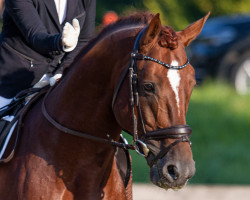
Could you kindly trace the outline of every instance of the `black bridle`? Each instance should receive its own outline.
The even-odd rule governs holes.
[[[42,105],[42,112],[44,116],[50,123],[63,132],[84,138],[95,141],[112,144],[111,145],[126,149],[136,150],[137,153],[145,157],[147,157],[150,150],[146,143],[149,140],[174,139],[177,140],[161,151],[153,158],[149,164],[151,166],[156,163],[158,159],[162,158],[172,147],[182,142],[189,142],[191,146],[190,137],[192,132],[191,128],[187,125],[179,125],[153,131],[149,132],[146,132],[139,101],[138,85],[137,72],[137,60],[147,60],[155,62],[167,68],[174,70],[179,70],[185,67],[189,64],[188,60],[184,65],[180,66],[173,66],[151,57],[146,56],[142,54],[138,53],[139,45],[139,41],[145,29],[142,29],[136,38],[133,51],[131,55],[130,63],[123,75],[113,96],[112,107],[113,109],[118,94],[126,76],[129,74],[130,96],[130,105],[132,113],[132,126],[133,144],[122,143],[112,140],[107,133],[107,139],[98,137],[85,133],[79,131],[73,130],[64,126],[51,117],[46,108],[45,102],[51,90],[47,93],[43,100]],[[138,122],[136,114],[136,108],[139,115],[140,121],[142,125],[143,133],[144,133],[140,139],[138,133]]]

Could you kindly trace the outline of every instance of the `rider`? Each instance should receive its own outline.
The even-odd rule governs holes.
[[[14,96],[20,91],[34,86],[42,78],[48,78],[44,74],[52,76],[59,70],[71,63],[80,50],[90,39],[93,35],[95,26],[96,0],[9,0],[5,0],[5,8],[3,16],[3,23],[2,32],[0,36],[0,108],[10,103]]]

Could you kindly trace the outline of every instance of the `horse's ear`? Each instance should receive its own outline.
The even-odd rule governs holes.
[[[157,36],[161,30],[161,26],[160,15],[158,12],[151,21],[150,23],[144,32],[140,40],[139,44],[140,48],[139,47],[140,52],[145,53],[150,49],[156,40]]]
[[[199,34],[201,32],[204,25],[206,21],[210,14],[210,12],[208,12],[204,17],[198,20],[190,25],[182,31],[181,31],[177,33],[181,38],[185,46],[188,46]]]

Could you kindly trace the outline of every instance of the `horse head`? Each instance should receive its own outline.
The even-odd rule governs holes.
[[[175,32],[171,27],[162,25],[158,14],[154,16],[150,23],[140,31],[136,38],[129,69],[130,84],[130,102],[119,94],[125,93],[126,87],[121,87],[117,99],[117,103],[114,107],[114,112],[117,120],[121,127],[131,133],[134,137],[134,142],[138,152],[145,157],[150,167],[151,182],[165,189],[171,188],[176,189],[183,187],[186,183],[195,173],[195,163],[192,155],[190,138],[191,128],[186,123],[186,118],[190,97],[195,84],[195,72],[188,60],[185,49],[196,37],[201,31],[210,13],[181,31]],[[133,120],[128,123],[128,112]]]

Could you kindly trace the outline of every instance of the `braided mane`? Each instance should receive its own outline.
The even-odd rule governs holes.
[[[159,44],[161,46],[166,48],[175,49],[178,47],[178,37],[175,31],[169,26],[165,26],[161,31],[160,35]]]
[[[80,52],[76,58],[74,62],[75,62],[85,55],[88,51],[96,45],[96,43],[109,34],[125,26],[141,25],[142,26],[148,25],[155,15],[149,12],[136,12],[128,16],[122,17],[117,21],[105,27],[103,27],[99,34],[90,41]],[[178,38],[174,30],[169,26],[165,26],[161,31],[159,38],[159,45],[166,48],[174,49],[178,47]]]
[[[155,15],[149,12],[136,12],[126,17],[121,17],[118,21],[103,28],[102,30],[94,40],[93,42],[98,41],[102,38],[106,36],[108,34],[124,26],[131,25],[141,25],[143,26],[148,25]],[[175,31],[169,26],[163,26],[159,38],[159,45],[166,48],[174,49],[178,47],[178,37]]]
[[[81,57],[85,55],[95,44],[107,35],[125,26],[141,25],[144,26],[150,23],[154,16],[152,13],[148,12],[136,12],[128,16],[122,17],[117,21],[116,22],[102,28],[102,29],[98,35],[89,42],[87,46],[82,49],[79,55]]]

